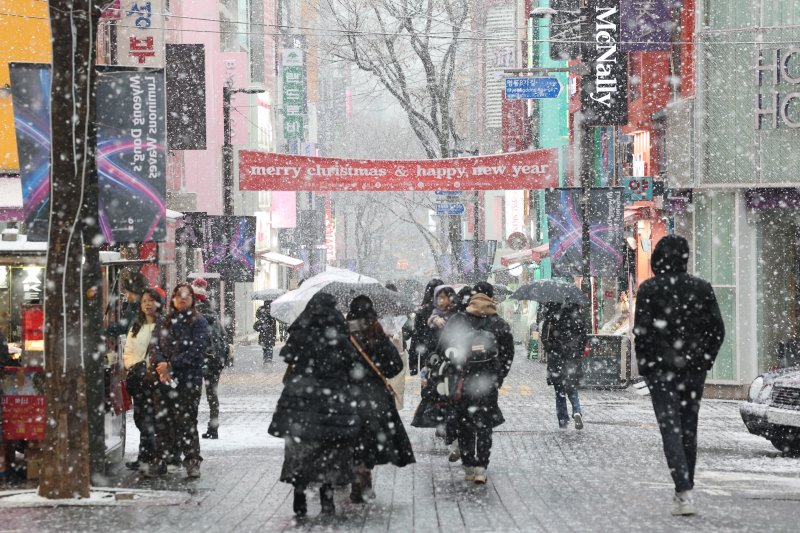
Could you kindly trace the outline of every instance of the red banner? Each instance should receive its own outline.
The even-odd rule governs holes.
[[[2,395],[0,399],[0,409],[2,409],[2,423],[3,429],[2,436],[3,440],[43,440],[45,431],[46,409],[45,396],[37,395],[18,396]]]
[[[238,150],[240,190],[316,191],[396,191],[540,189],[558,187],[557,150],[546,149],[489,156],[432,160],[356,160],[299,156],[250,150]]]

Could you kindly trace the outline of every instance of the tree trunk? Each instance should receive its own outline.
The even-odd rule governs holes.
[[[39,495],[51,499],[86,497],[90,495],[89,415],[87,400],[86,369],[95,363],[87,354],[95,354],[99,344],[83,335],[82,320],[87,298],[99,297],[85,279],[100,279],[95,271],[100,265],[88,263],[82,266],[84,241],[95,234],[97,221],[94,119],[94,100],[93,96],[96,23],[99,13],[91,0],[50,0],[50,14],[52,41],[51,130],[52,136],[49,240],[47,258],[45,298],[45,349],[47,420]]]

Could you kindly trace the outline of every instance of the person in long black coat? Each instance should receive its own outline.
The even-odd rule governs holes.
[[[677,235],[669,235],[658,241],[651,258],[651,266],[655,276],[642,284],[638,292],[634,325],[635,344],[639,374],[645,378],[650,391],[656,418],[660,426],[665,454],[675,487],[673,515],[694,515],[695,509],[692,494],[697,451],[697,428],[699,411],[707,373],[712,367],[725,337],[725,327],[711,283],[687,273],[689,246],[685,238]]]
[[[432,332],[427,323],[434,309],[434,292],[437,287],[444,284],[443,280],[434,278],[428,282],[425,289],[422,302],[419,307],[415,312],[413,329],[410,340],[408,352],[409,356],[409,371],[410,375],[416,375],[420,369],[425,368],[427,364],[429,353],[429,348],[432,344],[431,339]]]
[[[267,364],[272,362],[275,343],[278,329],[276,320],[270,315],[270,306],[271,302],[265,302],[256,312],[256,320],[254,324],[254,328],[258,333],[259,343],[262,347],[263,353],[263,362]]]
[[[403,361],[396,348],[384,331],[379,322],[371,300],[365,296],[359,296],[352,301],[347,318],[351,335],[351,341],[360,355],[351,372],[353,384],[353,395],[357,402],[362,424],[354,454],[355,476],[350,497],[354,503],[364,503],[363,495],[373,497],[371,472],[376,465],[389,464],[402,467],[415,462],[411,444],[396,407],[394,398],[383,378],[390,379],[403,370]],[[365,358],[364,353],[384,377],[380,377]]]
[[[449,320],[442,334],[436,351],[440,356],[448,358],[458,372],[452,376],[457,384],[453,402],[456,430],[462,463],[465,469],[465,480],[481,484],[486,482],[486,471],[491,453],[493,429],[506,421],[498,404],[498,392],[510,370],[514,355],[514,341],[509,324],[498,316],[492,286],[484,281],[474,287],[466,312],[457,314]],[[492,356],[484,359],[477,354],[478,350]]]
[[[553,386],[556,399],[556,411],[559,427],[564,430],[569,423],[568,399],[572,408],[572,416],[577,430],[583,429],[583,419],[577,387],[582,376],[581,360],[586,345],[588,332],[581,307],[575,304],[544,303],[542,313],[544,319],[542,323],[541,339],[547,356],[547,383]]]
[[[320,292],[313,296],[302,313],[288,329],[288,340],[279,354],[289,366],[284,380],[285,384],[269,427],[268,434],[285,439],[285,454],[280,480],[294,486],[294,512],[301,517],[307,514],[305,490],[310,483],[321,483],[320,496],[323,514],[334,514],[333,485],[349,485],[353,479],[353,456],[356,439],[362,428],[352,386],[352,370],[359,357],[349,338],[349,330],[344,317],[336,308],[336,301],[333,296]]]

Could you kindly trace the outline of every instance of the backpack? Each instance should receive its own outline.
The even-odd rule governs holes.
[[[496,360],[499,354],[498,343],[494,332],[490,329],[494,322],[491,318],[483,327],[477,328],[472,325],[464,334],[453,343],[455,345],[447,348],[446,355],[455,366],[460,368],[475,365],[480,365],[492,362]]]

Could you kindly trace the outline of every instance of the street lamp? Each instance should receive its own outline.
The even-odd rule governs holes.
[[[581,243],[582,271],[581,290],[589,299],[590,303],[586,317],[586,323],[591,329],[593,304],[591,280],[590,255],[590,226],[589,222],[591,193],[591,188],[594,182],[594,148],[591,135],[592,129],[584,112],[582,111],[575,114],[575,128],[580,131],[580,141],[581,163],[580,175],[581,195],[580,203],[582,215],[581,234]],[[575,16],[580,16],[581,12],[557,10],[547,7],[538,7],[531,10],[530,17],[548,20],[560,13]],[[582,59],[579,51],[583,47],[577,46],[578,53],[571,55],[571,59]],[[585,67],[576,69],[565,69],[571,72],[577,72],[585,75]],[[549,69],[553,71],[562,69]]]
[[[224,132],[222,154],[223,152],[223,215],[228,216],[234,216],[233,193],[233,155],[231,121],[231,100],[234,94],[240,93],[249,94],[256,94],[266,92],[264,88],[246,88],[236,89],[226,84],[223,88],[223,120]],[[235,283],[229,280],[224,280],[224,310],[226,335],[228,344],[232,344],[234,335],[235,311],[234,307],[235,291]]]

